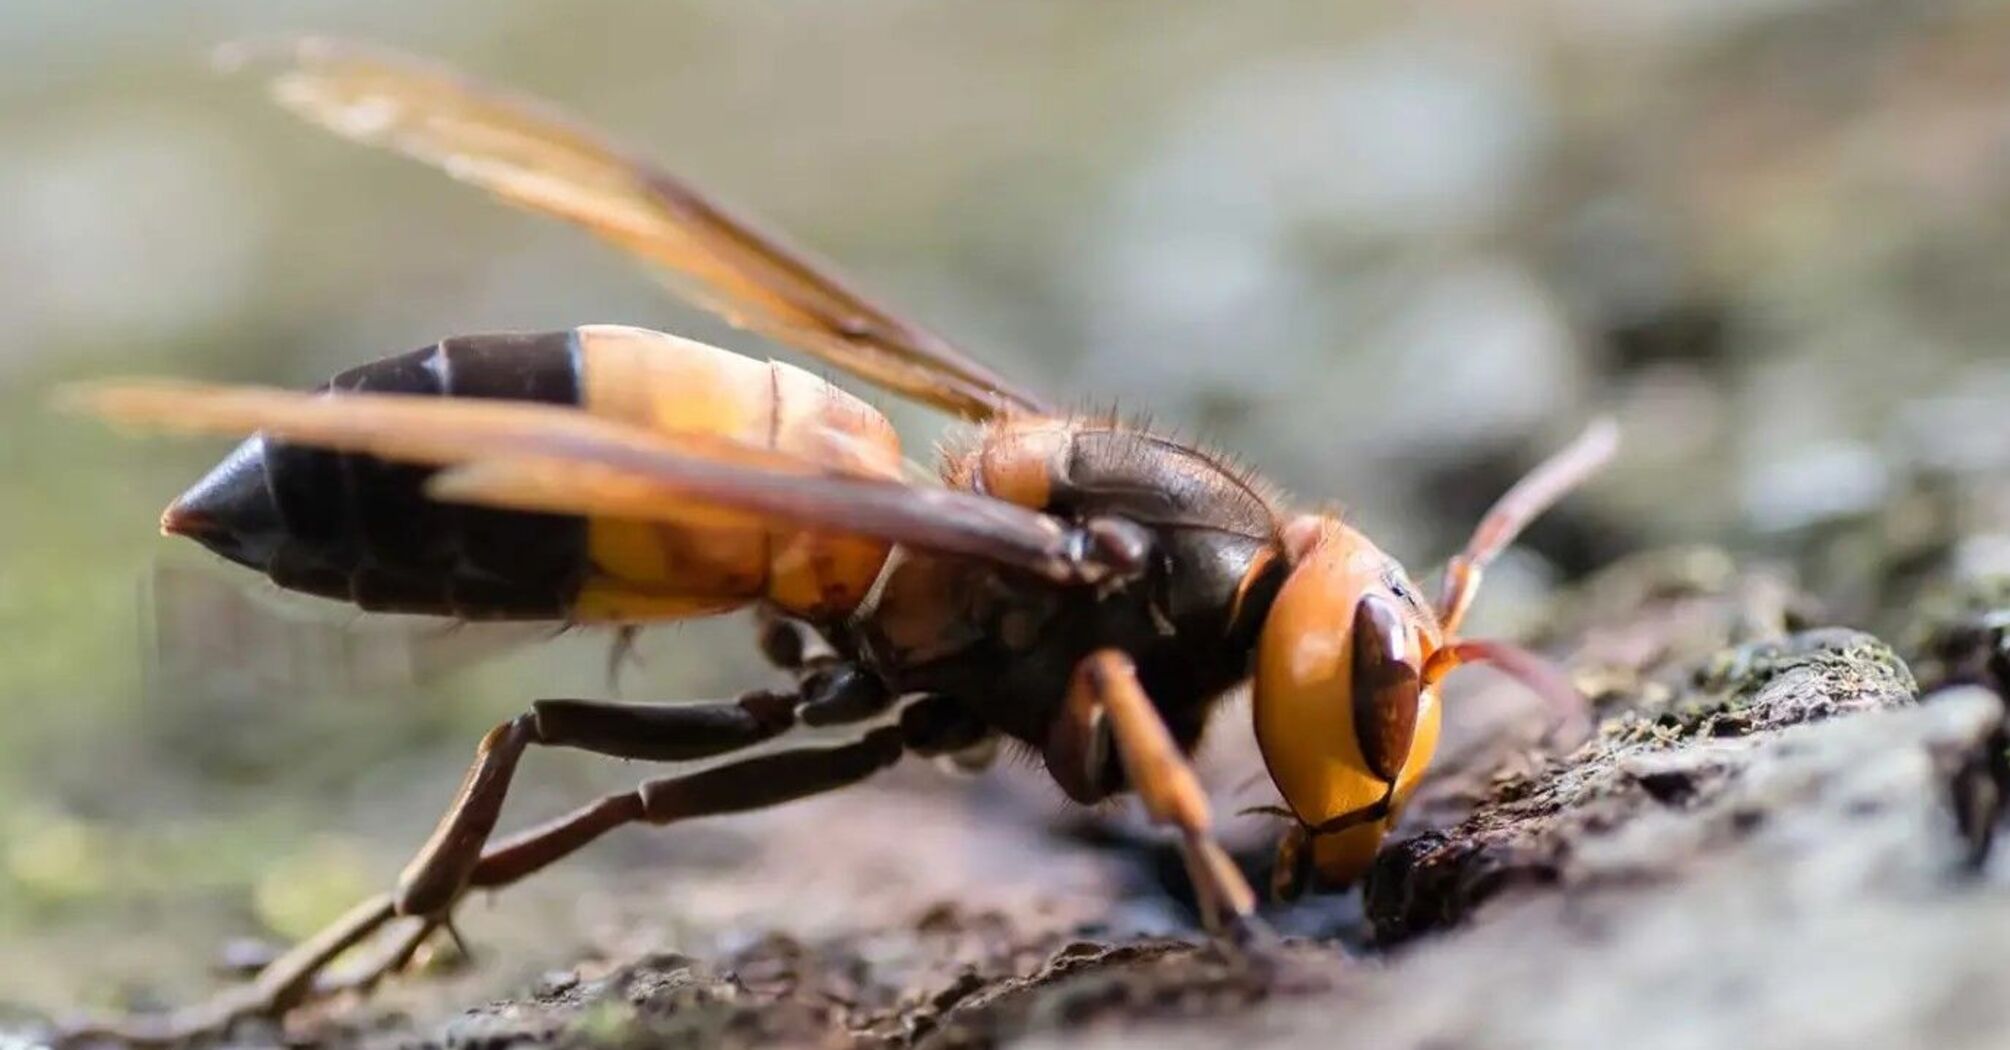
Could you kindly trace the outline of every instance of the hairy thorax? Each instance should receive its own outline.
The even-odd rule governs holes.
[[[1188,747],[1198,739],[1210,703],[1249,675],[1254,628],[1283,571],[1277,540],[1280,519],[1269,495],[1240,470],[1209,453],[1139,429],[1099,421],[1032,420],[997,423],[945,459],[945,482],[1081,523],[1103,515],[1126,519],[1150,530],[1154,550],[1145,573],[1118,586],[1066,590],[975,562],[907,552],[893,565],[877,602],[858,624],[869,661],[899,691],[938,693],[960,701],[991,726],[1037,747],[1043,745],[1076,663],[1097,648],[1118,648],[1129,654],[1177,740]]]

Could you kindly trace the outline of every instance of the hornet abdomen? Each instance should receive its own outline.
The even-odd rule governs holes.
[[[823,618],[843,615],[861,603],[889,554],[880,541],[771,530],[749,523],[664,524],[507,511],[437,503],[423,493],[430,469],[290,444],[254,435],[167,509],[162,526],[267,575],[281,587],[354,603],[367,610],[448,615],[470,619],[546,619],[594,622],[661,620],[718,612],[764,599],[800,616]],[[601,416],[659,429],[730,437],[852,473],[897,476],[901,451],[890,423],[865,403],[802,370],[639,328],[587,326],[560,332],[457,337],[342,372],[326,389],[523,400],[575,406]]]

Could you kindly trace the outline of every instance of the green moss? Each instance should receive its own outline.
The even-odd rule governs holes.
[[[1919,687],[1908,665],[1889,645],[1871,635],[1844,629],[1819,629],[1776,639],[1723,648],[1680,676],[1678,688],[1661,691],[1642,689],[1629,712],[1606,725],[1606,739],[1617,744],[1670,744],[1699,737],[1734,736],[1822,717],[1843,709],[1880,705],[1916,695]],[[1790,676],[1806,676],[1821,687],[1802,690],[1767,690]]]
[[[619,1047],[628,1045],[636,1040],[644,1031],[638,1012],[631,1004],[616,1000],[603,1000],[587,1006],[567,1028],[568,1042],[590,1046]]]
[[[0,881],[12,886],[32,905],[87,903],[104,895],[111,881],[114,850],[103,829],[85,821],[49,813],[18,811],[6,824],[4,846],[0,846]]]

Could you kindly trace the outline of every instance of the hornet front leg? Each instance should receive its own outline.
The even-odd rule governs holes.
[[[1104,761],[1113,748],[1131,785],[1153,821],[1179,832],[1180,846],[1207,929],[1228,947],[1245,956],[1263,957],[1271,951],[1276,937],[1256,914],[1256,896],[1231,858],[1213,837],[1209,801],[1189,762],[1139,682],[1133,661],[1121,651],[1105,648],[1085,658],[1076,666],[1063,713],[1048,744],[1048,763],[1071,794],[1100,780]]]

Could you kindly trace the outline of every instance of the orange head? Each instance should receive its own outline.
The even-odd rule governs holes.
[[[1293,566],[1267,616],[1258,645],[1253,702],[1255,730],[1269,773],[1298,822],[1314,832],[1310,861],[1322,884],[1349,883],[1366,868],[1399,806],[1415,786],[1436,748],[1441,715],[1435,686],[1424,677],[1427,665],[1444,641],[1437,617],[1399,564],[1360,533],[1334,518],[1308,516],[1292,521],[1283,538]],[[1380,806],[1387,812],[1347,828],[1319,833],[1319,827]]]
[[[1269,611],[1257,647],[1253,713],[1257,739],[1272,778],[1299,825],[1282,855],[1306,861],[1322,883],[1346,884],[1362,874],[1436,751],[1441,718],[1437,681],[1461,662],[1485,661],[1520,681],[1572,721],[1584,720],[1586,702],[1552,664],[1505,642],[1456,638],[1486,565],[1535,517],[1605,464],[1617,449],[1617,425],[1603,418],[1512,486],[1482,518],[1466,548],[1447,567],[1443,592],[1435,606],[1426,603],[1398,563],[1358,532],[1333,517],[1303,516],[1288,523],[1281,538],[1291,568]],[[1295,884],[1295,870],[1279,884]]]

